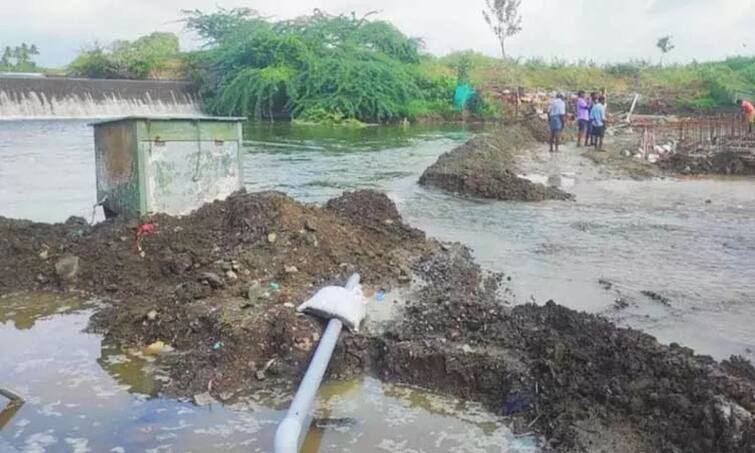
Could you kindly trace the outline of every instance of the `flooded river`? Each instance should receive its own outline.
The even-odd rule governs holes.
[[[665,342],[678,342],[720,359],[736,353],[755,360],[755,180],[658,179],[638,181],[608,177],[570,148],[555,157],[540,147],[523,169],[535,181],[558,177],[563,187],[577,196],[575,203],[549,202],[534,204],[466,200],[417,186],[418,175],[441,154],[463,141],[472,132],[456,126],[444,127],[342,129],[277,126],[246,128],[245,183],[249,190],[280,190],[307,202],[321,202],[346,190],[372,188],[387,191],[410,223],[436,237],[469,245],[482,266],[507,273],[517,303],[552,299],[567,306],[604,315],[622,325],[643,329]],[[137,351],[123,351],[101,343],[100,337],[83,332],[92,306],[78,300],[51,300],[49,295],[29,295],[0,301],[0,382],[30,396],[30,401],[6,421],[0,414],[0,452],[7,445],[21,451],[268,451],[273,430],[287,402],[287,394],[249,395],[224,406],[197,407],[190,402],[160,398],[160,365]],[[530,439],[513,439],[502,421],[471,404],[366,379],[324,388],[317,409],[321,420],[310,433],[308,451],[427,451],[530,451]],[[95,193],[92,131],[81,121],[0,122],[0,215],[58,222],[73,214],[91,219]]]

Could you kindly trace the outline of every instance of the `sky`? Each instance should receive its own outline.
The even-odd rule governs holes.
[[[196,47],[196,40],[184,30],[180,21],[182,9],[214,10],[217,5],[227,8],[241,6],[255,9],[267,16],[286,18],[309,13],[316,7],[332,13],[365,13],[376,10],[380,12],[379,17],[391,21],[409,35],[423,38],[428,52],[441,55],[457,50],[472,49],[494,56],[500,51],[496,39],[482,19],[483,0],[0,0],[0,46],[16,45],[22,42],[37,44],[41,53],[37,60],[42,66],[57,67],[70,62],[78,52],[97,42],[103,44],[122,39],[131,40],[153,31],[170,31],[179,34],[184,48]],[[657,61],[660,52],[654,45],[660,36],[671,34],[676,47],[665,60],[680,62],[713,60],[732,55],[755,55],[755,0],[522,0],[523,31],[507,42],[507,49],[514,57],[577,60],[593,60],[601,63],[641,59]]]

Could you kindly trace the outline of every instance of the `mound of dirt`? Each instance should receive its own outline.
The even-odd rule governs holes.
[[[421,232],[403,224],[394,204],[383,194],[363,190],[332,200],[323,208],[301,204],[280,193],[235,194],[227,200],[206,205],[187,217],[154,216],[155,232],[141,239],[142,256],[134,244],[135,225],[115,219],[90,227],[79,218],[52,225],[0,218],[0,292],[45,289],[84,290],[106,300],[93,317],[92,328],[104,334],[108,341],[135,348],[160,340],[177,348],[164,358],[172,377],[164,392],[181,396],[209,391],[219,400],[269,384],[266,380],[297,380],[322,332],[322,322],[296,313],[293,307],[325,284],[342,282],[357,270],[367,285],[386,287],[413,282],[400,316],[379,332],[343,333],[329,370],[331,379],[372,371],[386,380],[416,385],[484,402],[490,408],[510,417],[518,432],[535,430],[547,439],[546,450],[562,452],[751,452],[755,436],[755,374],[751,364],[736,356],[722,365],[678,345],[662,346],[646,333],[616,327],[603,319],[552,304],[510,307],[506,302],[502,275],[483,272],[465,247],[427,240]]]
[[[479,135],[451,151],[440,156],[436,162],[425,170],[419,181],[420,185],[436,187],[448,191],[468,196],[490,199],[522,201],[541,201],[550,199],[563,200],[574,199],[572,195],[557,188],[544,186],[520,177],[515,173],[516,154],[522,152],[524,148],[533,144],[533,140],[526,128],[519,126],[510,126],[489,134]]]
[[[403,225],[393,203],[384,195],[363,190],[331,201],[327,209],[304,205],[280,193],[239,193],[224,201],[208,204],[183,219],[159,214],[148,220],[156,225],[156,233],[142,238],[143,258],[135,247],[135,225],[115,219],[90,227],[83,220],[72,219],[64,224],[49,225],[0,218],[0,293],[28,289],[65,288],[85,291],[115,301],[94,315],[92,326],[109,341],[130,346],[144,346],[160,340],[183,352],[174,365],[170,393],[187,394],[205,389],[211,380],[215,389],[238,388],[258,380],[257,371],[273,359],[267,375],[295,376],[319,337],[320,323],[308,317],[297,316],[293,308],[326,283],[342,283],[357,269],[365,284],[386,287],[408,278],[409,259],[439,245],[425,240],[423,233]],[[60,279],[55,266],[73,256],[78,262],[74,275]]]
[[[512,308],[502,305],[497,294],[499,276],[484,276],[470,258],[466,249],[437,254],[420,261],[415,269],[430,283],[405,308],[405,316],[381,339],[378,369],[384,379],[429,386],[438,390],[484,401],[488,406],[512,418],[520,430],[535,429],[545,435],[554,451],[623,452],[653,451],[666,452],[750,452],[755,440],[755,383],[752,365],[738,357],[721,366],[707,356],[697,356],[688,348],[661,345],[652,337],[639,331],[618,328],[600,317],[577,312],[548,301],[545,306],[525,305]]]

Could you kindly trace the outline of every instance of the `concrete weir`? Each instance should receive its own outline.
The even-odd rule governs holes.
[[[0,119],[73,118],[87,118],[132,115],[181,114],[200,114],[199,99],[196,90],[191,83],[180,81],[153,81],[69,78],[26,75],[20,76],[0,75]]]

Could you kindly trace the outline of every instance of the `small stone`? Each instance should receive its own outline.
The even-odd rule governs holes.
[[[298,272],[298,268],[295,266],[284,266],[284,268],[285,272],[291,274],[296,273]]]
[[[256,302],[261,296],[262,289],[259,281],[254,280],[252,284],[248,287],[246,295],[247,299],[251,302]]]
[[[264,381],[266,378],[265,372],[262,370],[258,370],[255,374],[256,379],[260,381]]]
[[[234,281],[238,279],[238,275],[232,270],[228,270],[225,274],[228,279],[232,281]]]
[[[394,223],[395,222],[391,219],[387,219],[383,222],[387,225],[393,225]]]
[[[175,228],[174,226],[173,232],[177,233],[183,231],[183,228],[180,226],[176,226]]]
[[[310,219],[306,219],[305,222],[305,229],[311,231],[317,231],[317,228],[315,224]]]
[[[125,236],[120,236],[119,239],[121,242],[125,242],[128,238]]]
[[[223,272],[233,270],[232,268],[232,264],[228,262],[221,262],[220,265],[221,270],[225,271]]]
[[[60,259],[55,265],[55,270],[58,277],[62,280],[66,281],[74,279],[77,275],[79,271],[79,259],[77,256],[67,255]]]
[[[310,234],[305,237],[308,244],[314,247],[318,247],[319,243],[317,238],[315,234]]]
[[[283,304],[284,307],[289,308],[294,308],[295,306],[294,304],[290,302],[287,302]]]
[[[209,392],[194,395],[193,399],[195,404],[200,407],[212,405],[217,401],[211,396]]]
[[[38,274],[36,277],[37,282],[42,283],[40,284],[45,284],[49,282],[49,280],[46,276],[42,274]]]
[[[267,235],[267,239],[269,243],[275,243],[277,239],[277,234],[275,233],[270,233]]]
[[[46,247],[41,251],[39,252],[38,256],[43,260],[47,260],[49,256],[49,251]]]
[[[147,313],[147,319],[151,321],[153,321],[157,318],[158,314],[158,312],[157,311],[153,309]]]
[[[205,272],[200,275],[199,280],[201,282],[205,282],[210,286],[215,289],[222,288],[225,284],[223,280],[216,274],[211,272]]]

